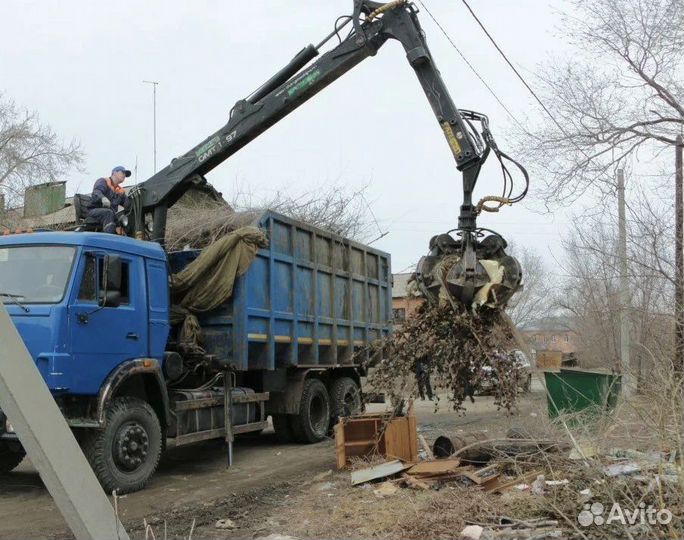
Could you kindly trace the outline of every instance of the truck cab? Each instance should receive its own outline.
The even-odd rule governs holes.
[[[151,443],[161,446],[168,422],[168,400],[163,378],[164,352],[170,329],[168,275],[165,253],[159,245],[117,236],[97,233],[38,232],[0,237],[0,296],[40,373],[85,450],[92,447],[90,458],[94,457],[97,438],[92,434],[101,434],[113,407],[121,412],[123,396],[141,418],[137,421],[129,419],[128,426],[115,435],[113,453],[106,457],[110,464],[119,462],[128,481],[111,480],[119,485],[134,485],[140,482],[136,465],[143,465]],[[0,414],[0,471],[11,470],[23,458],[23,451],[8,419]],[[128,446],[121,444],[128,436]]]
[[[89,233],[44,232],[6,236],[0,240],[0,296],[51,392],[56,396],[67,394],[86,396],[97,395],[103,382],[116,367],[131,359],[153,359],[161,366],[169,330],[169,305],[168,274],[165,254],[158,244],[140,242],[119,236]]]

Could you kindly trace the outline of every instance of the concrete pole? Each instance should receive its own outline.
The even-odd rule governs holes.
[[[159,82],[153,81],[143,80],[143,83],[151,84],[153,87],[153,162],[154,172],[156,175],[157,169],[157,124],[156,101],[156,93]]]
[[[618,169],[617,174],[618,218],[619,237],[618,241],[620,304],[620,353],[622,380],[622,388],[629,394],[632,389],[630,355],[630,329],[629,312],[630,302],[627,254],[625,196],[625,190],[624,169]]]
[[[675,355],[674,368],[681,376],[684,371],[684,251],[684,243],[683,239],[684,229],[684,207],[682,157],[684,145],[681,134],[676,138],[675,155],[675,269]]]
[[[128,540],[128,536],[101,487],[24,344],[5,308],[0,301],[0,407],[11,422],[26,452],[74,535],[79,540]],[[35,508],[26,508],[26,518],[28,523]]]

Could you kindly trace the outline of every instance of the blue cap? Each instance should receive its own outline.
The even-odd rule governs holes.
[[[126,169],[125,167],[120,165],[121,166],[117,166],[112,169],[112,174],[114,174],[116,172],[123,172],[125,173],[125,177],[130,177],[131,175],[131,171]]]

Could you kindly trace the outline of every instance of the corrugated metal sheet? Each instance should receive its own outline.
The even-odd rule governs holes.
[[[63,208],[65,203],[66,191],[66,182],[51,182],[28,187],[25,192],[24,201],[24,218],[33,218],[51,214]]]

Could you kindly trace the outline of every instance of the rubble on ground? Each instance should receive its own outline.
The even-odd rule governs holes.
[[[581,448],[549,437],[538,437],[512,429],[507,433],[512,437],[496,438],[479,432],[437,437],[433,443],[432,452],[424,451],[411,461],[381,454],[377,450],[364,456],[356,456],[354,462],[346,468],[353,468],[350,478],[353,489],[366,488],[376,499],[397,498],[402,492],[427,493],[452,498],[454,489],[465,494],[474,491],[492,498],[487,519],[481,517],[468,521],[458,537],[483,540],[563,538],[576,536],[578,514],[584,505],[603,500],[605,505],[616,502],[626,509],[644,507],[681,509],[683,496],[680,489],[682,474],[681,458],[675,450],[642,452],[627,448],[613,448],[607,451],[594,451],[591,457],[576,459],[570,454],[582,452]],[[605,528],[606,538],[619,533],[625,529]],[[449,454],[445,454],[444,438],[454,443]],[[655,530],[657,537],[667,537],[668,527]],[[673,526],[681,522],[681,515],[674,515]],[[420,444],[430,450],[429,442],[424,437]],[[418,434],[413,431],[410,435],[418,443]],[[366,437],[380,436],[366,432]],[[442,445],[435,444],[441,438]]]

